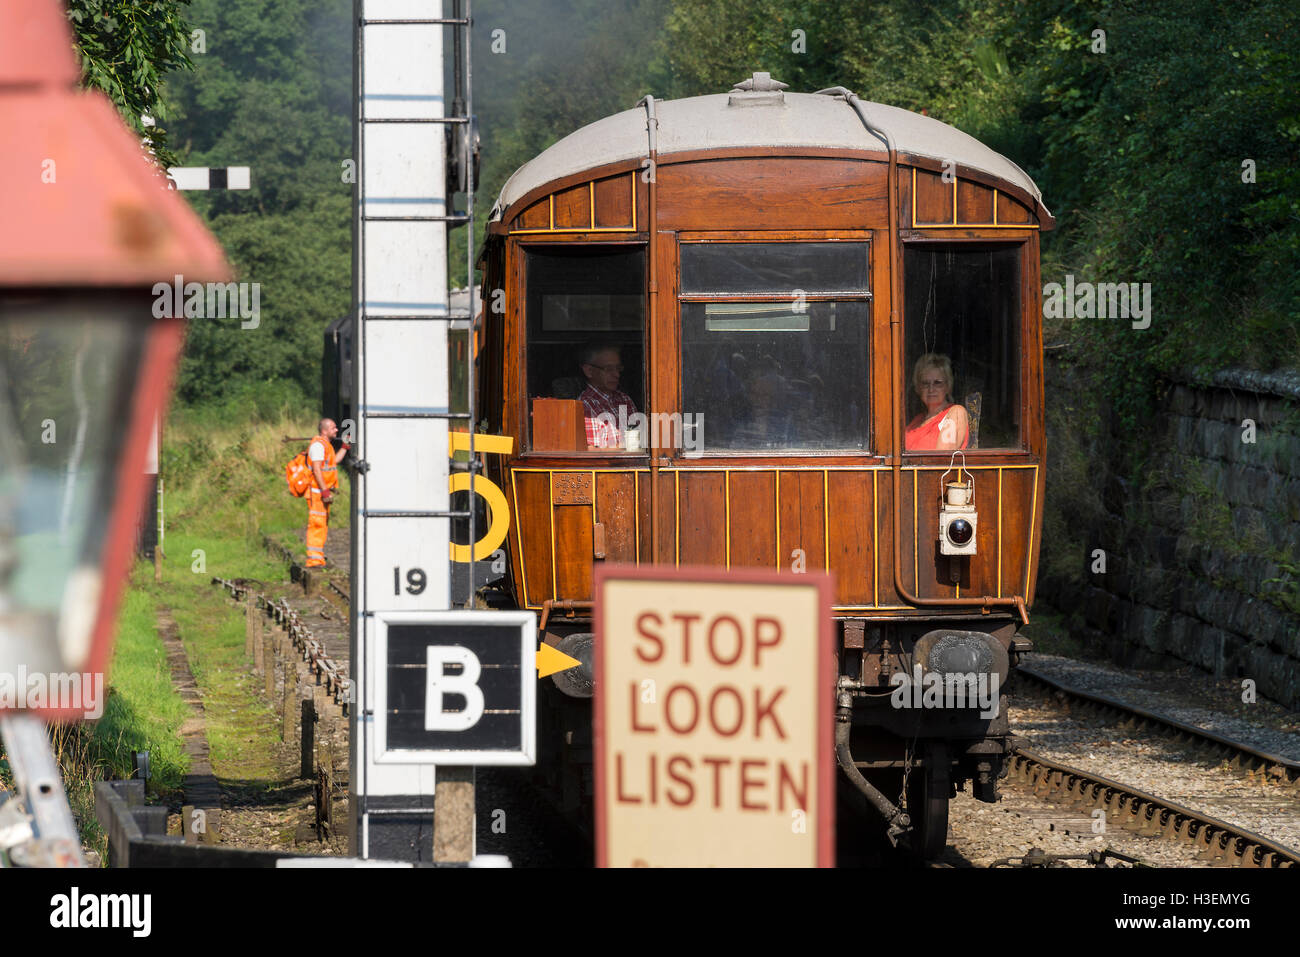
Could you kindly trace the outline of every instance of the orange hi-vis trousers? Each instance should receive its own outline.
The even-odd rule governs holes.
[[[324,503],[321,490],[317,488],[314,481],[307,492],[308,508],[308,524],[306,533],[307,567],[323,567],[326,563],[324,550],[328,529],[329,505]],[[337,472],[333,450],[328,443],[317,437],[312,444],[319,442],[324,446],[324,459],[321,463],[321,471],[326,489],[336,492],[338,485]]]
[[[329,505],[324,503],[321,492],[313,485],[307,491],[308,511],[308,522],[306,534],[307,567],[320,567],[326,564],[324,550],[328,529]]]

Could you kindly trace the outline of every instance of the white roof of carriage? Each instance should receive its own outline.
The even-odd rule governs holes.
[[[885,145],[865,128],[854,109],[840,96],[786,92],[776,97],[741,96],[736,99],[746,105],[728,105],[734,92],[655,102],[658,123],[657,148],[660,156],[684,151],[748,147],[845,148],[886,154]],[[600,119],[568,135],[519,168],[505,184],[490,219],[497,220],[510,205],[534,188],[595,166],[649,156],[646,111],[642,106]],[[1016,164],[969,135],[938,120],[892,106],[861,101],[871,125],[889,132],[898,151],[957,163],[959,176],[962,168],[978,170],[1019,186],[1042,205],[1041,193],[1027,174]]]

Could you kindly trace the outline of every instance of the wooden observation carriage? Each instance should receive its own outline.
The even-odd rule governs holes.
[[[1017,165],[943,122],[834,90],[799,95],[759,73],[727,94],[642,104],[578,130],[525,165],[508,181],[492,214],[482,257],[484,320],[477,356],[481,431],[515,438],[510,456],[488,455],[488,471],[510,508],[508,589],[519,607],[538,611],[547,641],[580,651],[590,629],[593,567],[601,561],[834,571],[840,652],[841,766],[892,827],[932,853],[943,846],[948,794],[956,781],[972,780],[976,797],[992,801],[1008,739],[1005,707],[990,719],[971,709],[912,710],[890,707],[891,675],[963,666],[1004,681],[1027,642],[1015,636],[1032,600],[1042,521],[1044,442],[1038,231],[1054,224],[1032,181]],[[952,464],[952,451],[906,447],[906,424],[922,411],[912,379],[918,357],[939,354],[950,360],[952,400],[967,409],[970,426],[961,479],[974,478],[973,554],[947,555],[940,544],[941,480]],[[630,443],[620,422],[619,446],[589,449],[582,434],[582,356],[592,345],[614,350],[622,367],[619,387],[646,418]]]

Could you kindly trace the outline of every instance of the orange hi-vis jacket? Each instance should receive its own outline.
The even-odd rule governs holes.
[[[337,467],[335,463],[335,453],[330,442],[318,437],[312,440],[313,443],[320,442],[324,448],[324,459],[320,462],[321,473],[324,480],[326,489],[338,489]],[[313,488],[315,486],[315,477],[312,473]],[[310,468],[311,462],[309,453],[308,462]]]

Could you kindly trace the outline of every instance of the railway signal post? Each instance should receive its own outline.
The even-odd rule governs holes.
[[[454,2],[450,18],[414,0],[354,0],[354,140],[356,168],[354,235],[354,422],[350,423],[358,456],[353,468],[351,655],[355,693],[350,715],[352,852],[361,858],[468,861],[474,855],[474,763],[532,763],[534,622],[532,614],[473,612],[473,568],[463,589],[453,589],[452,559],[478,546],[453,545],[452,521],[466,520],[472,544],[479,540],[473,510],[453,508],[453,491],[484,492],[474,462],[490,443],[474,434],[472,350],[467,350],[467,401],[452,397],[448,327],[471,316],[452,310],[448,289],[448,227],[473,225],[473,124],[469,98],[468,10]],[[455,96],[445,99],[443,42],[445,30],[453,31]],[[457,452],[464,452],[469,473],[452,476],[450,462]],[[457,192],[467,195],[463,213],[453,209]]]

